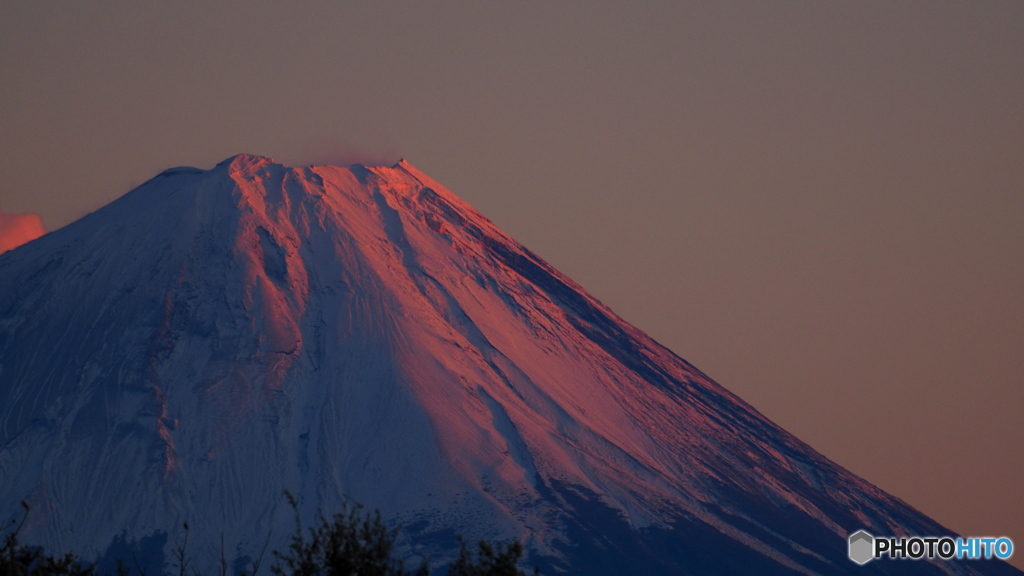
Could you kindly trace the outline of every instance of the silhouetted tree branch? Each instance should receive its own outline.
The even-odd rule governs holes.
[[[414,573],[406,569],[403,561],[394,557],[394,545],[401,527],[389,529],[377,510],[371,513],[364,512],[362,506],[345,501],[341,511],[329,519],[320,512],[315,526],[304,530],[294,496],[286,492],[286,497],[295,512],[296,527],[285,550],[272,552],[275,561],[270,570],[277,576],[428,576],[431,570],[425,559]],[[20,543],[18,537],[29,513],[29,506],[22,502],[25,512],[20,522],[12,521],[0,547],[0,576],[97,576],[96,566],[82,561],[70,552],[56,558],[46,554],[41,547],[30,547]],[[459,558],[448,569],[447,576],[526,576],[517,566],[524,553],[523,545],[517,541],[505,544],[478,543],[479,551],[471,553],[462,537]],[[190,561],[187,554],[189,526],[184,522],[185,536],[173,553],[178,565],[178,576],[186,576]],[[218,576],[227,576],[228,567],[222,534]],[[258,571],[270,540],[269,536],[260,554],[253,564],[253,573],[248,575],[243,571],[241,576],[253,576]],[[117,576],[130,576],[132,571],[120,558],[117,562]],[[147,576],[133,550],[132,556],[140,576]],[[194,567],[193,576],[201,576]]]

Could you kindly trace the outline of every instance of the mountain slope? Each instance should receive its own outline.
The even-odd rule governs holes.
[[[409,527],[405,553],[446,557],[458,532],[470,538],[524,538],[536,562],[573,573],[859,573],[963,571],[961,566],[874,562],[862,568],[846,559],[846,535],[861,527],[879,534],[935,534],[948,532],[908,506],[825,459],[619,317],[434,181],[403,161],[392,167],[285,167],[265,158],[241,154],[209,170],[171,169],[80,221],[0,257],[0,505],[8,512],[23,498],[33,507],[25,533],[28,540],[94,555],[141,543],[166,553],[183,537],[176,527],[189,522],[198,563],[213,566],[222,536],[233,559],[257,553],[266,541],[282,542],[294,522],[281,494],[293,491],[304,515],[337,509],[345,494]],[[1001,574],[1003,564],[985,563],[979,567]]]

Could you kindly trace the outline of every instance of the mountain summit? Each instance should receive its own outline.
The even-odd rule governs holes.
[[[520,538],[547,574],[709,574],[974,573],[1019,573],[1001,563],[873,562],[861,568],[847,559],[847,535],[862,528],[879,535],[935,535],[949,532],[897,499],[835,465],[618,316],[440,185],[404,161],[390,167],[284,166],[266,158],[241,154],[208,169],[169,169],[102,209],[0,257],[0,520],[17,516],[21,499],[32,506],[22,537],[55,550],[107,558],[135,549],[159,564],[181,542],[183,522],[191,527],[189,548],[199,566],[214,566],[223,541],[228,559],[240,562],[285,541],[295,519],[282,493],[294,493],[304,518],[338,509],[346,495],[406,527],[402,547],[407,556],[451,557],[457,533],[472,539]]]

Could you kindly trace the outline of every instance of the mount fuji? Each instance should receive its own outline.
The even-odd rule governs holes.
[[[83,219],[0,256],[0,520],[20,519],[23,499],[31,508],[20,536],[27,542],[102,560],[134,554],[155,566],[168,565],[187,521],[195,567],[214,567],[223,547],[238,567],[267,547],[282,547],[295,522],[283,492],[294,494],[302,518],[337,510],[347,496],[402,526],[401,554],[444,561],[457,551],[456,533],[472,539],[520,539],[545,574],[1022,574],[1002,562],[875,561],[860,567],[847,558],[847,535],[862,528],[879,535],[945,535],[951,531],[819,454],[621,318],[435,181],[404,161],[392,166],[285,166],[263,157],[239,154],[210,169],[172,168]]]

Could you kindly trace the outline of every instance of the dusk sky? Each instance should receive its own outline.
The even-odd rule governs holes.
[[[169,166],[209,167],[238,152],[261,154],[289,164],[411,161],[634,324],[828,457],[966,536],[1006,535],[1024,544],[1024,203],[1024,2],[877,2],[488,2],[1,2],[0,18],[0,210],[5,217],[34,212],[51,231],[103,206]]]

